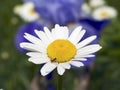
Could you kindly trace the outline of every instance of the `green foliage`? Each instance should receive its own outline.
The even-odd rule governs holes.
[[[91,77],[90,90],[120,90],[120,77],[119,79],[120,73],[120,67],[119,69],[120,65],[120,30],[119,21],[116,20],[112,22],[111,23],[102,33],[101,40],[100,42],[103,47],[103,48],[98,54],[95,62],[95,66],[93,67],[95,67],[92,73],[91,72]]]

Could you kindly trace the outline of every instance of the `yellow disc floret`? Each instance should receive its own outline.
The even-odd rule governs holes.
[[[108,13],[107,12],[103,12],[102,11],[101,16],[105,18],[106,17],[108,17]]]
[[[74,44],[72,44],[69,40],[59,39],[54,41],[49,45],[48,45],[47,49],[47,53],[49,57],[51,60],[51,62],[56,62],[60,63],[70,61],[75,55],[77,50]]]
[[[31,8],[29,11],[30,14],[35,14],[36,13],[34,9],[35,8]]]

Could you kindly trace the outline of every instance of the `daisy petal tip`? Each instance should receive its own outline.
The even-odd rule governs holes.
[[[41,72],[42,77],[43,76],[46,76],[46,74]]]
[[[30,57],[28,60],[28,61],[35,64],[37,64],[39,63],[35,63]]]
[[[71,66],[67,68],[68,69],[72,68],[71,67]]]
[[[27,35],[29,33],[25,32],[24,35]]]
[[[61,77],[64,73],[65,72],[58,72],[58,73]]]
[[[55,26],[61,26],[59,24],[55,24]]]
[[[42,76],[46,76],[48,74],[50,73],[44,73],[46,72],[41,69],[40,72]]]
[[[79,26],[75,28],[75,30],[80,31],[82,30],[82,26]]]
[[[79,67],[83,67],[84,66],[83,62]]]
[[[40,30],[35,29],[34,28],[34,32],[36,33]]]
[[[97,48],[100,49],[103,47],[99,45],[99,44],[95,46],[99,47]]]
[[[85,64],[81,64],[82,68],[84,65]]]
[[[60,66],[58,66],[57,69],[57,71],[59,75],[63,75],[65,71],[65,68],[64,68]]]
[[[36,29],[34,31],[36,35],[40,32],[40,30]]]
[[[55,24],[56,29],[57,28],[61,26],[59,24]]]
[[[45,76],[45,74],[41,68],[40,73],[42,76]]]
[[[85,29],[81,30],[85,33],[86,33],[86,30]]]
[[[46,27],[44,27],[44,30],[49,29]]]
[[[65,73],[59,73],[60,77],[61,76]]]
[[[79,29],[81,30],[83,27],[82,26],[78,26]]]
[[[82,36],[83,34],[83,37],[86,32],[86,30],[84,29],[82,31],[81,29]]]
[[[24,47],[22,42],[21,44],[20,42],[20,47],[23,48]]]
[[[47,75],[41,74],[42,76],[46,76]]]
[[[27,53],[25,54],[29,56],[29,53]]]
[[[84,65],[82,62],[81,65],[78,67],[83,67]]]
[[[102,46],[99,46],[99,49],[102,49]]]
[[[29,62],[32,62],[31,59],[28,59]]]
[[[26,33],[23,37],[27,39],[27,35]]]
[[[26,31],[23,36],[27,36],[28,34]]]
[[[96,39],[97,37],[97,35],[93,35],[93,38]]]

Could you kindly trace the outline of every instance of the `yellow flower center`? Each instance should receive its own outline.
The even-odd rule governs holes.
[[[29,11],[30,14],[35,14],[36,13],[34,9],[32,7]]]
[[[75,46],[76,45],[74,45],[68,40],[59,39],[54,41],[49,45],[48,45],[47,49],[47,53],[49,57],[50,59],[51,57],[51,62],[56,62],[60,63],[70,61],[75,55],[77,50]]]
[[[104,11],[104,12],[101,13],[101,16],[104,17],[108,17],[108,13]]]

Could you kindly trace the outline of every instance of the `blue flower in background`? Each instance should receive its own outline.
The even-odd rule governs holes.
[[[20,44],[21,42],[25,42],[28,40],[24,39],[24,37],[23,36],[25,32],[30,33],[34,35],[35,35],[34,30],[34,29],[43,30],[43,25],[39,24],[36,22],[30,22],[32,23],[28,23],[24,25],[20,26],[20,27],[16,33],[15,40],[15,44],[18,50],[22,52],[26,52],[27,51],[21,48],[20,49]]]
[[[80,8],[83,2],[83,0],[23,0],[26,2],[33,2],[35,5],[35,10],[39,13],[42,18],[49,21],[53,23],[56,23],[61,25],[65,25],[71,22],[75,22],[79,20],[80,14]]]
[[[98,21],[91,18],[86,18],[84,19],[80,19],[79,22],[86,23],[93,27],[95,29],[96,29],[97,32],[99,32],[103,29],[109,24],[110,20],[106,20],[108,19],[104,20]]]

